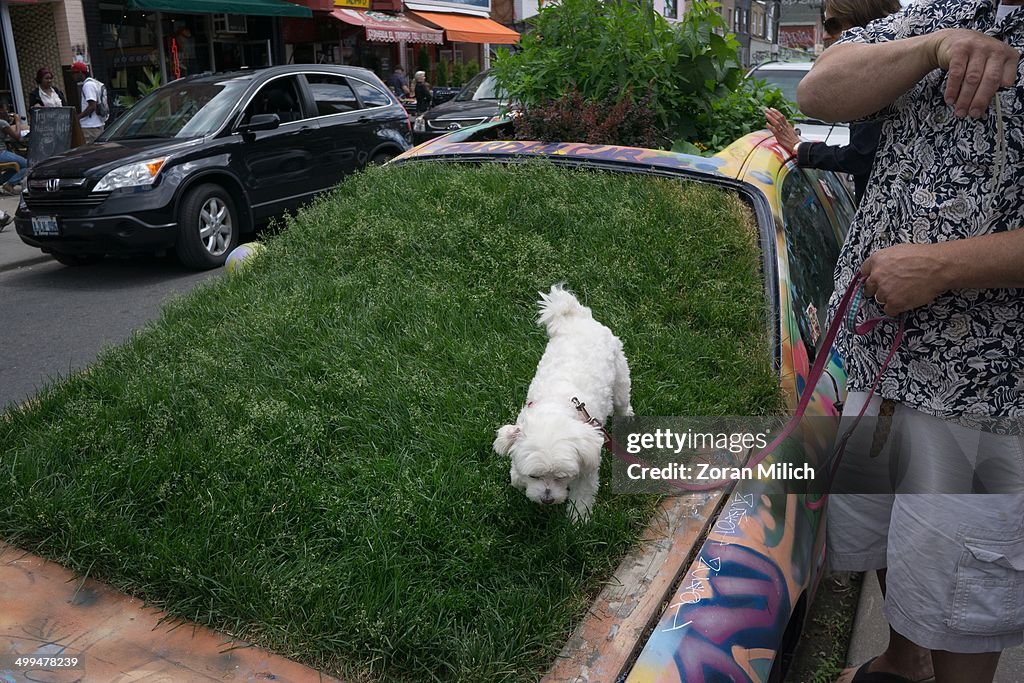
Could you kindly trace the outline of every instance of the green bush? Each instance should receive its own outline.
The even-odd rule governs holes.
[[[586,101],[578,91],[573,91],[564,97],[545,101],[525,111],[514,119],[516,138],[552,142],[569,140],[594,144],[614,144],[649,148],[663,146],[666,141],[659,139],[648,97],[634,103],[629,96],[620,98],[612,96],[603,101]]]
[[[417,69],[425,72],[428,81],[431,81],[431,64],[429,52],[425,46],[421,46],[418,53],[417,64]]]
[[[471,60],[465,64],[465,79],[467,82],[474,77],[481,71],[479,63],[475,60]]]
[[[532,30],[524,33],[517,53],[501,48],[492,68],[500,84],[519,105],[527,109],[553,97],[562,97],[576,89],[587,101],[600,102],[612,97],[631,97],[634,103],[647,96],[662,138],[680,143],[690,142],[711,148],[711,141],[724,139],[738,131],[747,132],[765,127],[761,108],[768,103],[757,104],[755,115],[744,116],[745,125],[737,127],[732,116],[724,126],[718,122],[716,101],[737,97],[740,102],[767,95],[767,88],[744,86],[744,70],[737,57],[739,45],[718,12],[716,3],[697,0],[679,23],[671,24],[648,4],[637,5],[634,0],[567,0],[546,6],[531,20]]]
[[[447,86],[451,85],[450,65],[447,59],[440,59],[437,65],[436,80],[436,85],[443,86]]]

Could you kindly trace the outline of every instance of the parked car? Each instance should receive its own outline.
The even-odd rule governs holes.
[[[824,566],[824,481],[802,491],[795,482],[742,480],[723,492],[691,494],[678,509],[670,557],[677,557],[678,566],[657,565],[655,560],[628,558],[556,660],[549,680],[574,680],[583,669],[595,680],[642,682],[676,680],[781,681]],[[845,375],[836,352],[822,347],[829,298],[833,291],[833,269],[855,208],[848,190],[834,173],[798,168],[767,131],[747,135],[712,158],[611,146],[510,141],[506,122],[454,133],[419,146],[395,159],[392,164],[470,163],[505,164],[526,158],[542,158],[561,166],[612,173],[637,174],[716,186],[732,191],[749,206],[761,248],[772,356],[789,409],[794,410],[816,355],[828,352],[827,374],[817,384],[807,411],[801,447],[775,451],[769,458],[819,468],[830,456],[845,393]],[[640,595],[630,592],[629,581],[634,580]],[[633,637],[642,642],[616,641]]]
[[[410,119],[401,104],[372,72],[362,68],[324,65],[294,65],[199,76],[175,81],[151,93],[112,123],[97,141],[36,165],[29,175],[15,220],[20,239],[68,265],[84,264],[114,253],[161,252],[173,248],[183,263],[198,270],[220,266],[242,236],[336,185],[344,176],[372,163],[383,163],[411,147]]]
[[[445,103],[435,106],[425,113],[415,118],[413,126],[415,144],[458,130],[486,122],[498,120],[503,114],[507,100],[505,94],[500,90],[494,77],[489,71],[485,71],[472,78],[455,97]]]
[[[766,62],[755,67],[748,72],[748,77],[766,81],[770,84],[777,86],[788,100],[796,102],[797,87],[800,81],[811,69],[813,62]],[[792,122],[799,130],[802,137],[807,140],[843,146],[849,144],[849,126],[844,123],[827,123],[801,115]]]

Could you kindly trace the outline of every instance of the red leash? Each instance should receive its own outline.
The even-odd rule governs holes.
[[[869,403],[904,336],[905,326],[903,316],[896,319],[888,317],[871,318],[857,325],[856,318],[863,301],[863,288],[864,276],[858,272],[848,286],[836,310],[835,315],[827,331],[822,347],[808,375],[804,390],[793,415],[782,430],[769,444],[746,463],[746,467],[754,468],[777,448],[794,430],[803,416],[828,363],[832,348],[841,326],[847,323],[854,334],[863,335],[872,331],[879,323],[895,319],[898,323],[897,332],[870,390],[868,397],[850,428],[839,440],[828,479],[829,488],[836,473],[848,440],[864,415]],[[598,420],[589,416],[583,403],[575,397],[571,400],[587,422],[600,429],[604,435],[607,448],[618,458],[630,464],[646,465],[643,461],[625,451],[615,443],[610,434]],[[673,480],[668,483],[685,492],[710,491],[727,485],[734,480],[724,479],[715,482],[692,484]],[[819,500],[808,502],[807,506],[812,509],[823,507],[827,494]]]

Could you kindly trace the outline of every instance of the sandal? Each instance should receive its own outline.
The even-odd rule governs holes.
[[[871,658],[862,664],[857,670],[850,682],[851,683],[934,683],[934,676],[920,681],[913,681],[897,674],[886,672],[870,672],[869,668],[876,658]]]

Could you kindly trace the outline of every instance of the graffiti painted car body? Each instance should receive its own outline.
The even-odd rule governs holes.
[[[545,158],[554,163],[605,171],[643,174],[718,185],[739,193],[753,211],[760,233],[772,352],[789,411],[794,411],[817,353],[830,353],[826,373],[817,384],[805,414],[817,419],[801,421],[800,436],[770,455],[768,460],[821,467],[830,455],[845,391],[845,376],[835,351],[822,348],[828,299],[833,292],[832,271],[854,209],[848,190],[834,174],[796,167],[767,132],[750,134],[711,158],[623,147],[485,139],[504,132],[499,126],[487,125],[442,137],[398,157],[393,163],[431,162],[508,163],[521,158]],[[824,483],[798,494],[776,483],[746,479],[710,503],[706,497],[692,506],[702,511],[701,530],[681,552],[692,562],[679,582],[665,581],[665,593],[650,600],[662,611],[649,616],[655,627],[613,662],[601,661],[600,645],[594,645],[586,658],[587,681],[654,681],[780,681],[824,564]],[[562,667],[544,680],[577,680],[582,662]],[[604,639],[580,636],[576,641]]]

